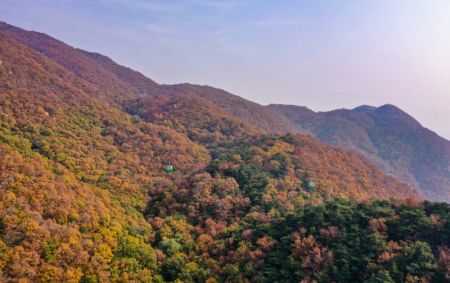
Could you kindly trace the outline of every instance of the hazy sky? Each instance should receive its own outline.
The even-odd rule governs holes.
[[[122,64],[134,68],[160,83],[188,82],[215,86],[263,104],[274,103],[303,105],[316,110],[329,110],[337,108],[352,108],[361,104],[377,105],[392,103],[409,112],[423,124],[450,139],[450,0],[389,0],[319,1],[210,0],[159,1],[155,0],[107,0],[91,1],[0,0],[0,19],[17,26],[47,33],[76,47],[105,54]]]

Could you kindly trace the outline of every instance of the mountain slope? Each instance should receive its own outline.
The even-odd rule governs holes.
[[[433,200],[444,200],[450,203],[450,142],[440,137],[433,132],[423,127],[413,118],[395,106],[385,105],[377,108],[368,106],[363,106],[350,110],[339,110],[316,113],[304,107],[281,105],[270,105],[269,108],[283,114],[298,125],[299,129],[327,143],[355,151],[367,157],[378,165],[387,173],[397,177],[417,189],[427,198]]]
[[[296,128],[289,120],[280,115],[269,110],[258,104],[215,88],[188,84],[170,85],[159,85],[152,80],[133,70],[119,65],[106,56],[97,53],[89,52],[74,48],[45,34],[25,30],[0,22],[0,30],[22,43],[44,55],[64,67],[75,75],[95,85],[100,91],[97,95],[109,102],[123,106],[131,99],[148,95],[177,95],[198,96],[209,101],[222,109],[252,125],[259,130],[268,133],[280,133],[295,132]]]
[[[229,114],[208,101],[197,96],[181,95],[155,95],[140,98],[133,101],[125,106],[125,111],[133,115],[137,115],[143,119],[155,123],[172,127],[178,131],[187,134],[191,140],[204,144],[209,144],[232,139],[247,135],[254,135],[260,133],[245,122]]]
[[[188,85],[165,86],[160,89],[161,95],[142,96],[131,91],[135,87],[129,84],[133,81],[144,81],[152,86],[156,85],[130,69],[119,66],[100,55],[88,54],[68,46],[45,35],[32,32],[29,38],[26,31],[4,24],[2,33],[4,44],[2,51],[5,89],[8,94],[1,99],[9,107],[17,107],[21,104],[24,111],[6,110],[20,116],[25,122],[20,123],[26,126],[35,118],[39,127],[59,121],[58,129],[54,129],[57,133],[63,132],[65,128],[74,128],[69,123],[81,123],[84,131],[99,124],[104,129],[99,129],[103,138],[111,134],[122,151],[129,151],[139,155],[153,145],[161,147],[149,151],[155,163],[145,165],[148,171],[142,171],[144,175],[164,167],[166,163],[173,161],[182,173],[192,172],[206,166],[204,162],[210,158],[203,145],[214,142],[217,147],[223,142],[246,136],[260,136],[259,132],[246,120],[231,114],[227,110],[238,104],[249,113],[260,106],[227,93],[213,88]],[[404,198],[414,195],[394,180],[383,178],[375,168],[360,157],[333,150],[315,140],[302,138],[305,142],[297,144],[289,155],[298,160],[299,156],[294,149],[309,148],[308,159],[301,162],[305,165],[316,160],[324,160],[322,164],[317,163],[317,167],[334,170],[332,163],[348,169],[347,174],[357,178],[367,176],[357,172],[372,172],[378,177],[369,177],[368,185],[354,186],[346,193],[345,183],[332,178],[332,174],[325,174],[323,179],[330,178],[330,188],[323,186],[324,190],[336,191],[330,195],[343,194],[351,198],[354,190],[361,189],[367,191],[361,199],[380,198]],[[84,180],[96,179],[85,168],[91,168],[92,164],[84,164],[88,159],[92,141],[86,141],[83,150],[78,149],[78,145],[69,146],[75,141],[69,136],[64,136],[60,142],[67,143],[67,147],[60,147],[62,157],[54,153],[58,147],[58,135],[49,134],[36,140],[33,149],[41,150],[51,158],[58,160],[73,169]],[[160,139],[176,147],[179,142],[187,152],[183,159],[166,149],[167,144],[161,144]],[[121,91],[113,93],[106,91],[103,76],[107,77],[113,87]],[[129,117],[122,109],[141,116],[148,124],[137,119]],[[112,101],[121,101],[117,108],[108,106]],[[120,81],[118,74],[130,72],[135,75],[120,75],[127,81]],[[141,140],[149,139],[149,143],[140,147]],[[103,66],[114,66],[114,73]],[[126,125],[120,121],[127,121],[137,126]],[[336,152],[333,157],[327,156],[326,152]],[[15,130],[20,133],[26,130],[20,128]],[[187,167],[192,162],[200,165]],[[105,145],[98,148],[102,150],[110,146]],[[302,168],[310,171],[318,168]],[[379,191],[384,191],[384,196],[380,196]],[[268,122],[267,126],[277,127]],[[221,103],[228,106],[217,107]],[[32,102],[28,107],[27,99]],[[50,149],[48,143],[54,143]],[[19,89],[25,91],[15,93]],[[404,196],[398,191],[405,192]],[[97,64],[100,59],[103,63]],[[248,104],[253,106],[247,109]]]
[[[77,51],[87,56],[98,64],[105,69],[109,71],[116,76],[119,80],[128,84],[135,88],[139,94],[154,94],[157,90],[159,85],[152,80],[146,77],[142,74],[129,68],[119,65],[112,60],[108,57],[98,53],[92,52],[88,52],[77,48]]]
[[[159,89],[159,93],[165,95],[195,95],[207,100],[215,105],[219,108],[244,121],[261,131],[265,133],[269,133],[284,134],[290,132],[296,132],[297,128],[286,118],[258,104],[229,93],[223,90],[207,86],[201,86],[189,84],[180,84],[176,85],[164,85]]]
[[[92,95],[101,92],[95,83],[83,79],[41,54],[2,33],[2,93],[2,114],[15,119],[14,123],[8,126],[9,132],[24,135],[28,138],[36,132],[40,137],[31,139],[33,149],[64,164],[77,172],[82,180],[96,179],[90,174],[97,175],[88,170],[94,165],[82,163],[91,159],[90,152],[92,146],[101,151],[105,159],[108,145],[94,141],[98,138],[108,141],[111,137],[120,150],[140,154],[147,150],[154,160],[152,164],[146,164],[147,174],[162,169],[166,162],[173,160],[182,173],[195,170],[191,165],[194,161],[203,163],[209,159],[209,155],[203,145],[192,142],[187,136],[189,132],[179,128],[177,125],[213,133],[217,130],[225,132],[234,132],[228,139],[244,137],[248,135],[258,137],[262,135],[249,126],[210,103],[194,96],[148,96],[129,106],[151,124],[135,119],[119,109],[104,103],[102,96]],[[358,171],[366,167],[368,172],[378,173],[377,169],[358,156],[342,151],[337,151],[315,140],[298,136],[303,142],[299,143],[286,153],[297,159],[296,149],[307,148],[308,160],[304,160],[302,164],[323,160],[323,165],[342,164],[355,176],[359,176]],[[403,198],[391,184],[398,184],[393,180],[386,180],[382,182],[386,192],[385,198]],[[164,148],[172,143],[176,152],[176,143],[183,143],[186,156],[182,158]],[[373,179],[374,184],[363,189],[371,191],[365,198],[370,198],[378,194],[375,188],[381,185],[378,180],[381,175]],[[337,152],[333,157],[328,157],[326,152]],[[352,159],[357,159],[358,166],[354,166]],[[164,126],[163,120],[169,120],[170,124]],[[84,144],[82,148],[78,148],[77,141]],[[61,157],[54,153],[61,149]],[[172,102],[180,104],[175,109]],[[65,133],[69,128],[74,133]],[[87,130],[90,136],[82,135]],[[152,145],[158,148],[148,150]],[[161,144],[160,139],[164,139],[165,144]],[[103,162],[95,161],[100,166]],[[203,121],[198,115],[204,116]],[[94,138],[93,134],[100,135]],[[130,99],[130,103],[136,102]],[[29,125],[35,125],[35,129]],[[302,168],[308,170],[314,168]]]
[[[148,280],[149,273],[157,274],[156,254],[150,243],[151,227],[142,215],[147,203],[147,188],[164,175],[162,171],[170,158],[180,174],[187,174],[209,164],[209,156],[203,147],[193,143],[186,137],[168,128],[133,120],[130,116],[94,98],[99,91],[94,85],[77,77],[57,63],[0,32],[0,178],[1,182],[0,203],[0,278],[2,282],[21,281],[27,282],[46,281],[83,282],[111,281],[114,277],[137,280],[139,274]],[[134,261],[134,274],[128,274],[127,262]]]
[[[265,282],[330,281],[347,282],[379,279],[379,272],[400,282],[405,278],[424,281],[431,278],[437,282],[445,280],[450,208],[444,204],[422,203],[408,186],[385,174],[359,155],[325,145],[317,140],[300,134],[266,135],[207,100],[195,95],[169,95],[139,96],[132,92],[105,92],[103,80],[76,73],[70,68],[72,57],[66,62],[58,62],[8,33],[0,32],[0,282]],[[107,72],[113,84],[119,77]],[[170,163],[174,168],[173,173],[165,169]],[[89,67],[79,63],[78,67],[89,71]]]
[[[55,63],[65,68],[66,71],[70,72],[75,76],[87,82],[96,87],[98,91],[94,93],[89,92],[90,95],[94,95],[115,104],[120,104],[127,100],[136,96],[138,91],[135,87],[117,78],[115,74],[78,50],[62,42],[42,33],[28,31],[0,22],[0,30],[3,33],[52,60]]]

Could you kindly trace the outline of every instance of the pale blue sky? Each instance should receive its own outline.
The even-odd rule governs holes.
[[[0,0],[0,19],[17,26],[47,33],[76,47],[105,54],[122,64],[138,70],[160,83],[188,82],[215,86],[263,104],[274,103],[303,105],[316,110],[328,110],[338,108],[351,108],[361,104],[378,105],[392,103],[406,110],[426,126],[450,139],[450,1],[444,0],[423,1],[419,0],[290,1],[184,0],[175,1],[139,0],[60,1],[40,0]]]

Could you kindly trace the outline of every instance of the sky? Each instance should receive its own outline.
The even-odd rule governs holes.
[[[107,55],[117,62],[139,71],[158,82],[167,84],[187,82],[218,87],[262,104],[276,103],[306,106],[316,111],[324,111],[340,108],[352,108],[362,104],[378,106],[388,103],[396,105],[409,113],[425,126],[450,140],[450,1],[446,0],[366,0],[330,1],[314,0],[305,1],[231,0],[73,0],[0,0],[0,20],[26,29],[44,32],[73,46]]]

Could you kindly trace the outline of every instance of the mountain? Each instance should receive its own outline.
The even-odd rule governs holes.
[[[209,144],[232,139],[249,134],[257,134],[260,132],[244,121],[239,119],[206,100],[198,96],[186,94],[182,95],[174,94],[172,95],[155,95],[143,97],[132,101],[125,106],[125,111],[132,115],[136,115],[147,121],[175,128],[178,131],[187,134],[191,140],[205,144]]]
[[[102,95],[102,99],[120,105],[126,104],[129,100],[148,95],[179,95],[198,96],[209,101],[217,106],[246,121],[264,133],[284,133],[297,131],[296,126],[283,116],[273,112],[260,105],[231,94],[225,91],[211,87],[188,84],[168,85],[160,85],[140,73],[117,64],[109,58],[103,55],[74,48],[62,42],[42,33],[28,31],[0,22],[0,30],[5,33],[64,67],[78,77],[95,85],[100,91],[97,95]]]
[[[285,105],[270,105],[269,108],[283,115],[298,125],[300,130],[327,143],[348,149],[359,153],[371,160],[388,174],[394,176],[407,183],[412,187],[417,188],[427,199],[450,202],[450,142],[422,126],[412,117],[400,109],[392,105],[386,105],[379,107],[363,106],[350,110],[343,109],[327,112],[314,112],[304,107]]]
[[[195,95],[207,100],[223,110],[240,119],[245,121],[263,133],[276,134],[284,134],[290,132],[297,132],[296,126],[283,116],[268,109],[256,103],[247,100],[219,89],[207,86],[201,86],[189,84],[178,84],[180,85],[165,86],[161,89],[161,93],[165,95],[181,94],[184,95]]]
[[[143,258],[135,268],[148,270],[152,264],[156,264],[156,256],[148,243],[151,226],[142,215],[147,201],[145,190],[159,178],[154,173],[161,172],[170,159],[180,174],[186,174],[209,163],[210,156],[203,147],[192,142],[184,135],[165,127],[140,122],[95,97],[101,97],[99,88],[88,81],[82,80],[56,62],[0,32],[0,183],[0,282],[11,282],[62,281],[67,282],[90,281],[92,276],[103,282],[105,274],[125,263],[112,259],[112,249],[116,255],[134,253],[136,258]]]
[[[227,92],[223,90],[208,86],[193,85],[188,83],[172,85],[156,85],[152,80],[137,72],[125,67],[121,66],[104,56],[95,53],[80,51],[100,63],[103,67],[116,74],[118,78],[134,86],[138,86],[140,92],[150,95],[178,96],[198,97],[215,105],[215,106],[244,121],[256,128],[260,131],[266,133],[281,133],[296,132],[297,128],[292,122],[281,115],[256,103],[247,100]]]
[[[266,110],[254,115],[231,111],[230,106],[242,102],[240,110],[252,104],[256,110],[265,108],[220,91],[224,100],[208,87],[190,86],[162,86],[132,70],[119,66],[105,57],[73,48],[48,36],[2,24],[0,28],[0,282],[264,282],[335,281],[342,282],[390,279],[395,282],[414,280],[442,282],[446,280],[450,210],[447,204],[425,202],[404,183],[387,175],[360,155],[326,145],[314,138],[299,134],[272,134],[262,130],[274,111]],[[257,125],[251,123],[259,114],[267,120]]]
[[[34,125],[39,128],[49,128],[45,132],[50,131],[53,122],[59,121],[57,132],[77,127],[63,124],[76,123],[86,131],[99,125],[106,128],[122,128],[111,131],[118,135],[117,139],[120,147],[127,143],[128,131],[138,136],[146,127],[135,129],[130,125],[114,126],[115,122],[124,121],[136,124],[151,125],[155,133],[148,132],[156,139],[164,137],[167,144],[173,135],[176,141],[189,145],[185,150],[203,152],[208,144],[213,143],[218,147],[224,142],[238,138],[259,137],[263,135],[254,125],[231,114],[208,99],[202,98],[207,94],[199,94],[204,87],[190,86],[186,89],[199,89],[191,92],[175,90],[180,86],[173,86],[174,93],[163,92],[144,96],[137,93],[125,92],[128,82],[124,82],[107,70],[103,70],[101,66],[92,66],[96,61],[77,59],[78,65],[75,70],[93,69],[99,72],[96,78],[93,73],[74,72],[72,63],[60,63],[64,56],[58,56],[58,61],[52,61],[54,54],[65,54],[66,49],[86,55],[77,49],[65,46],[63,52],[57,47],[51,48],[53,52],[43,51],[39,52],[33,43],[48,40],[49,36],[43,35],[40,41],[36,33],[31,48],[23,44],[28,42],[11,35],[11,29],[8,25],[7,32],[1,34],[4,43],[2,47],[3,89],[2,101],[5,106],[2,113],[16,120],[9,127],[9,132],[18,134],[28,131],[34,132],[29,125]],[[381,174],[377,169],[358,156],[347,152],[335,150],[313,139],[303,137],[297,147],[308,148],[309,160],[301,161],[305,165],[316,160],[327,160],[327,154],[335,155],[331,158],[335,164],[342,163],[358,176],[358,171],[364,169],[375,174]],[[386,199],[396,196],[401,199],[400,187],[405,187],[393,179],[385,178],[384,182]],[[109,92],[102,77],[105,74],[110,82],[124,87],[115,93]],[[72,141],[70,132],[61,135],[43,134],[46,139],[60,138],[67,139],[68,146]],[[71,153],[72,147],[61,148],[67,156],[78,156],[81,160],[82,152],[77,150]],[[33,150],[40,150],[40,140],[31,139]],[[45,146],[46,154],[53,154],[57,147],[56,143],[49,148]],[[108,137],[109,129],[99,129],[101,137]],[[372,188],[380,186],[380,178],[374,178]],[[86,139],[85,153],[87,157],[90,147],[89,143]],[[174,159],[169,151],[157,150],[170,156],[166,160]],[[296,151],[295,147],[291,150],[282,150],[291,155]],[[367,197],[379,195],[374,189]],[[125,99],[112,100],[122,93]],[[75,53],[67,57],[71,60],[77,57]],[[73,133],[79,141],[83,136]],[[163,163],[167,161],[155,159],[156,163]],[[208,133],[206,137],[201,136],[201,131]],[[112,102],[122,101],[122,106]],[[138,143],[139,139],[133,139],[129,141]],[[235,95],[227,100],[238,99]],[[137,147],[129,150],[142,150]],[[81,165],[72,167],[81,169]],[[19,30],[20,35],[26,31]],[[354,161],[360,165],[353,166]],[[203,161],[210,157],[202,157]],[[168,133],[162,133],[166,128]]]

